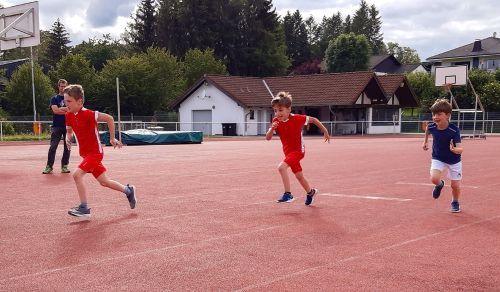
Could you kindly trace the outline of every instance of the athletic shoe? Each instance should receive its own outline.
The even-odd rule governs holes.
[[[61,168],[61,173],[70,173],[70,171],[67,166],[68,165],[63,165]]]
[[[130,208],[133,209],[134,209],[136,205],[137,200],[136,197],[136,187],[133,185],[129,185],[127,184],[128,189],[129,187],[130,192],[127,196],[128,202],[129,200]]]
[[[294,198],[291,193],[286,193],[288,192],[284,193],[282,197],[276,201],[280,203],[282,202],[284,202],[288,203],[294,201]]]
[[[441,191],[445,184],[445,181],[443,180],[441,180],[440,184],[435,186],[432,193],[434,199],[438,199],[441,193]]]
[[[49,166],[45,166],[47,167],[43,170],[42,174],[50,174],[53,170],[53,168]]]
[[[91,216],[90,212],[90,208],[82,208],[81,205],[69,209],[68,214],[72,216],[86,218],[90,218]]]
[[[457,213],[461,212],[459,202],[457,201],[452,201],[451,204],[451,210],[449,210],[453,213]]]
[[[314,195],[316,194],[317,190],[318,189],[312,188],[310,192],[310,193],[307,194],[306,198],[305,205],[310,205],[312,203]]]

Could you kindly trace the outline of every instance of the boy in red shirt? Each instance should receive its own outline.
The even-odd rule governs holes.
[[[87,193],[83,182],[83,178],[85,174],[90,172],[97,180],[101,185],[124,193],[129,201],[130,208],[134,210],[136,203],[136,188],[132,185],[125,186],[113,180],[108,179],[105,174],[106,170],[102,163],[103,155],[103,148],[100,141],[98,127],[98,122],[106,122],[110,133],[110,143],[115,148],[121,148],[121,142],[115,139],[115,133],[114,120],[112,116],[100,112],[87,109],[83,107],[84,99],[84,91],[81,85],[68,85],[64,90],[64,101],[68,111],[66,114],[66,124],[67,132],[66,143],[69,149],[71,145],[73,133],[79,146],[79,152],[83,160],[73,174],[79,197],[81,202],[79,206],[70,209],[67,214],[78,217],[90,218],[91,214],[87,202]]]
[[[302,132],[303,126],[312,123],[322,130],[324,136],[325,142],[330,142],[330,137],[328,131],[318,119],[305,115],[291,114],[291,110],[292,98],[290,94],[286,92],[279,92],[277,96],[273,98],[271,103],[275,114],[271,125],[266,134],[266,140],[270,140],[276,131],[279,136],[283,146],[283,151],[285,155],[285,159],[279,164],[278,169],[283,182],[285,191],[283,195],[277,202],[292,202],[294,199],[291,193],[290,181],[287,170],[289,166],[299,182],[307,193],[305,204],[310,205],[318,189],[311,188],[308,182],[303,175],[300,160],[305,156],[305,147]]]

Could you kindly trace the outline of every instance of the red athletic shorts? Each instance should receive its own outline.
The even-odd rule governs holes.
[[[305,154],[302,152],[301,152],[295,151],[297,152],[292,152],[286,155],[284,162],[288,165],[289,165],[293,173],[296,173],[302,171],[301,165],[300,164],[300,160],[303,159]]]
[[[102,163],[103,155],[104,154],[92,154],[85,157],[78,167],[85,172],[90,173],[96,178],[97,178],[103,173],[107,170],[106,169]]]

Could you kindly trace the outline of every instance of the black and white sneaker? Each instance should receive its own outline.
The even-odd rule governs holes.
[[[317,190],[318,189],[312,188],[310,192],[307,194],[306,198],[305,205],[310,205],[312,203],[314,195],[316,194]]]
[[[127,198],[129,202],[130,208],[133,209],[135,208],[137,200],[136,197],[136,187],[133,185],[129,185],[127,184],[128,189],[129,187],[130,192],[127,196]]]
[[[90,208],[82,208],[81,205],[80,205],[70,209],[68,212],[69,215],[76,217],[85,218],[89,219],[91,217]]]

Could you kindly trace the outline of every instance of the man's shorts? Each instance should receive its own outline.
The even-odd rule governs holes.
[[[461,180],[462,178],[462,163],[461,161],[455,164],[451,164],[451,165],[438,160],[432,159],[431,164],[431,171],[434,170],[438,170],[442,172],[444,168],[448,168],[448,173],[447,177],[452,180]]]
[[[302,171],[301,165],[300,164],[300,160],[304,158],[305,153],[296,151],[298,152],[292,152],[286,155],[284,161],[291,169],[293,173],[296,173]]]
[[[92,173],[92,175],[96,178],[97,178],[103,173],[107,170],[106,169],[102,163],[103,155],[104,154],[93,154],[85,157],[78,167],[82,170],[87,173]]]

